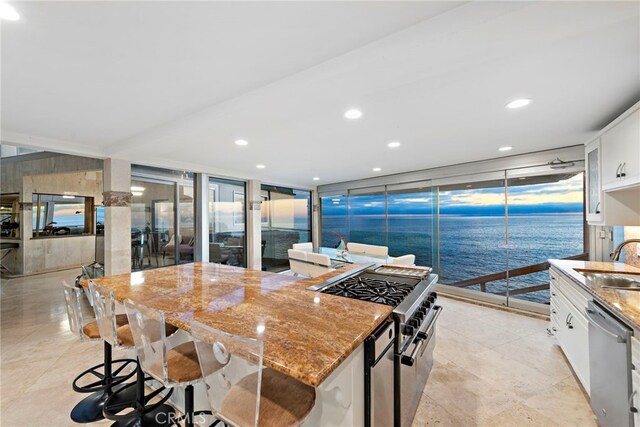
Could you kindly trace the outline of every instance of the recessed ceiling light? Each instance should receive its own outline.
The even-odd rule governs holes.
[[[400,146],[401,145],[400,142],[396,141],[393,141],[387,144],[389,148],[396,148]]]
[[[318,177],[313,177],[314,182],[315,181],[319,181],[321,179]]]
[[[247,140],[239,139],[233,142],[239,146],[247,146],[248,144]]]
[[[530,104],[532,99],[522,98],[521,99],[517,99],[510,102],[506,105],[506,108],[511,109],[516,109],[521,108]]]
[[[16,21],[20,19],[19,15],[13,7],[8,4],[4,2],[0,2],[0,19],[2,19],[12,21]]]
[[[361,118],[363,114],[360,110],[356,109],[349,109],[344,113],[344,117],[352,120]]]
[[[380,172],[382,169],[379,167],[375,167],[371,170],[374,172]]]
[[[260,169],[264,169],[266,166],[262,164],[258,164],[257,166],[256,164],[256,168]]]
[[[131,191],[134,192],[144,192],[145,188],[140,186],[131,186]]]
[[[498,148],[499,151],[504,152],[512,150],[513,147],[509,146],[503,146]]]
[[[134,196],[142,196],[143,194],[143,192],[133,191],[132,194]]]

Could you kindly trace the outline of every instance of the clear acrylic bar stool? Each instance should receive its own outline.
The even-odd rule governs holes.
[[[91,393],[74,407],[70,415],[72,420],[79,423],[84,423],[96,421],[103,419],[103,407],[105,402],[119,386],[133,376],[136,361],[132,359],[122,359],[112,360],[112,346],[104,340],[104,356],[103,363],[92,367],[84,371],[73,380],[72,385],[74,391],[81,393]],[[63,288],[70,330],[82,341],[94,341],[101,340],[94,314],[83,290],[75,286],[64,284]],[[118,322],[126,322],[126,318],[121,317]]]
[[[146,378],[138,360],[136,368],[136,382],[128,385],[113,393],[105,402],[103,412],[105,418],[115,421],[112,427],[129,426],[168,426],[176,416],[173,408],[165,403],[171,395],[172,389],[163,395],[166,390],[163,386],[146,395],[145,390],[145,381],[152,378]],[[97,285],[94,281],[88,280],[99,330],[101,338],[116,348],[129,349],[134,347],[134,342],[128,319],[125,325],[120,325],[117,320],[121,315],[126,318],[126,314],[116,314],[116,303],[113,290],[107,287]],[[171,333],[175,332],[178,328],[172,328]]]
[[[197,339],[196,346],[198,357],[213,415],[220,421],[237,427],[272,426],[298,426],[305,420],[315,405],[315,389],[293,378],[268,368],[263,368],[263,342],[256,339],[232,335],[222,331],[214,329],[196,321],[192,321],[191,326],[193,336]]]
[[[128,299],[124,303],[139,360],[144,372],[163,384],[166,388],[185,387],[185,401],[184,416],[176,419],[176,423],[184,421],[185,427],[192,427],[194,423],[194,416],[205,414],[211,415],[211,411],[194,411],[194,384],[203,381],[197,357],[195,345],[188,334],[174,334],[167,337],[165,318],[162,312],[134,302]]]

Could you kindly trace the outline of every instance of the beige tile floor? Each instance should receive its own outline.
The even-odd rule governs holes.
[[[413,426],[525,426],[589,426],[596,425],[588,403],[553,338],[547,337],[545,321],[441,297],[441,302],[445,309],[439,323],[434,366]],[[71,390],[71,380],[82,370],[102,360],[102,345],[98,342],[79,342],[69,331],[61,288],[63,282],[73,283],[77,270],[73,270],[1,281],[0,342],[0,425],[8,427],[19,426],[72,426],[68,413],[81,396]],[[107,426],[106,421],[94,425]]]

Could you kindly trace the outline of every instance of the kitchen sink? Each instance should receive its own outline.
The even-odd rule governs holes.
[[[640,275],[616,273],[589,271],[584,271],[576,270],[587,279],[592,281],[601,286],[607,288],[626,290],[636,290],[640,291]]]

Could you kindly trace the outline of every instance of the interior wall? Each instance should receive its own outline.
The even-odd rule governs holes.
[[[29,274],[47,270],[57,269],[94,263],[95,258],[96,235],[32,238],[33,210],[24,210],[22,215],[23,259],[23,274]],[[26,203],[32,202],[33,193],[61,194],[65,191],[76,193],[80,196],[93,197],[95,206],[102,204],[102,171],[87,171],[59,174],[55,174],[28,176],[23,177],[22,201]]]
[[[57,237],[34,239],[32,231],[33,218],[32,197],[34,192],[54,194],[62,194],[66,191],[76,193],[81,196],[94,197],[95,206],[102,204],[102,160],[54,153],[40,152],[13,157],[2,158],[0,165],[0,192],[5,193],[19,193],[21,205],[20,218],[20,233],[19,248],[10,253],[2,262],[15,274],[29,274],[92,263],[95,259],[95,251],[96,239],[95,235]]]

